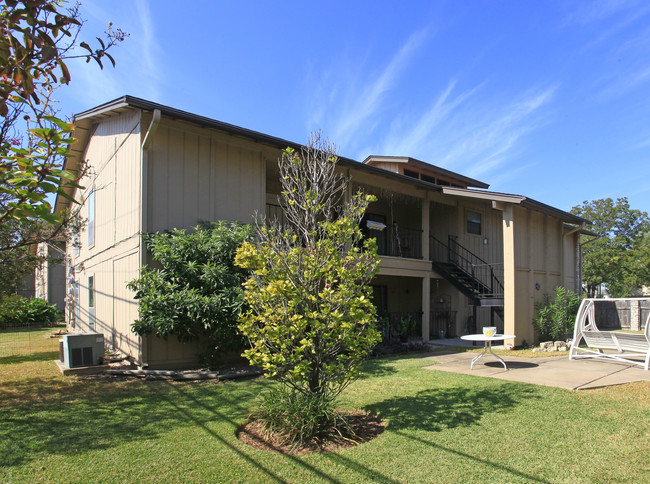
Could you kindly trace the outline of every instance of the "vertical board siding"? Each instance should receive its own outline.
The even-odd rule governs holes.
[[[264,195],[261,191],[264,185],[265,172],[261,154],[262,148],[257,144],[238,141],[242,146],[223,141],[216,132],[207,137],[204,130],[198,133],[188,129],[176,128],[172,125],[162,125],[156,133],[149,159],[149,231],[153,232],[175,228],[190,228],[202,221],[213,221],[222,220],[251,222],[254,212],[263,210]]]
[[[112,330],[114,346],[118,350],[130,355],[137,356],[138,346],[138,336],[131,331],[131,325],[138,317],[138,306],[137,302],[134,298],[134,293],[127,288],[126,283],[138,277],[139,271],[139,260],[138,253],[134,252],[125,256],[117,258],[113,261],[113,266],[112,277],[114,324]]]
[[[167,206],[153,205],[156,204],[166,203],[166,198],[158,192],[167,190],[167,185],[169,177],[169,155],[168,148],[169,138],[168,133],[169,129],[161,126],[154,137],[152,145],[149,151],[148,163],[147,192],[148,199],[154,203],[146,203],[148,226],[143,228],[145,232],[153,232],[165,229],[157,227],[167,227]]]
[[[83,199],[94,187],[95,195],[95,230],[94,245],[89,248],[87,227],[80,234],[81,247],[78,256],[70,245],[67,250],[77,268],[75,278],[79,286],[77,331],[89,331],[89,299],[88,278],[93,275],[95,288],[95,331],[103,333],[107,345],[112,346],[116,341],[116,327],[123,324],[115,310],[123,302],[116,294],[114,278],[114,260],[129,252],[137,251],[138,239],[137,235],[140,229],[140,166],[141,161],[140,138],[140,111],[125,113],[101,119],[95,127],[86,147],[84,158],[91,168],[91,175],[80,182],[85,188],[75,195],[77,199]],[[89,217],[88,202],[81,207],[80,215],[85,218]],[[131,295],[127,305],[133,303]]]
[[[140,124],[140,113],[125,113],[125,114],[108,118],[99,123],[89,141],[85,158],[92,168],[93,176],[81,180],[86,195],[93,186],[95,190],[95,244],[90,250],[87,245],[88,239],[86,227],[80,237],[82,245],[79,258],[85,259],[137,233],[139,229],[139,217],[134,215],[139,213]],[[88,218],[88,207],[86,203],[80,212],[83,217]]]
[[[114,322],[113,317],[113,264],[112,260],[107,260],[91,267],[88,275],[94,275],[95,307],[95,331],[104,334],[105,340],[105,344],[112,345],[113,326]],[[85,304],[88,304],[88,296],[86,298]]]

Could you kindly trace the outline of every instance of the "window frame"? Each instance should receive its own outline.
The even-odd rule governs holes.
[[[96,209],[96,202],[95,187],[93,186],[90,190],[87,200],[88,206],[88,221],[87,225],[88,245],[89,248],[94,247],[95,243]]]
[[[483,236],[483,213],[475,209],[465,209],[465,230],[468,235],[475,236]],[[471,214],[477,215],[478,217],[473,217],[473,220],[470,218]],[[471,227],[477,227],[478,232],[474,231]],[[475,220],[478,218],[478,222]]]

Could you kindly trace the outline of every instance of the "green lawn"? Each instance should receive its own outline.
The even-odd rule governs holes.
[[[344,392],[343,407],[364,409],[380,415],[389,422],[386,432],[371,442],[334,453],[293,456],[268,453],[239,443],[234,434],[269,383],[264,378],[235,382],[86,381],[60,375],[53,362],[55,352],[22,359],[0,359],[0,482],[409,482],[650,482],[650,385],[646,383],[578,392],[422,369],[431,362],[414,356],[372,360],[367,365],[368,374]]]
[[[58,330],[65,329],[65,325],[59,325],[49,328],[28,328],[17,330],[12,330],[0,329],[0,364],[12,361],[6,359],[19,356],[25,358],[39,358],[39,353],[45,353],[58,352],[59,342],[59,337],[49,337],[53,332]]]

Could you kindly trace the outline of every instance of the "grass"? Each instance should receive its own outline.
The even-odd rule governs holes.
[[[234,435],[271,383],[263,378],[234,382],[95,381],[61,376],[52,361],[54,354],[44,353],[27,359],[0,363],[0,482],[179,482],[535,482],[648,482],[650,478],[650,384],[643,383],[579,392],[422,369],[432,361],[409,356],[369,360],[366,375],[349,387],[343,395],[342,406],[374,412],[389,422],[387,431],[371,442],[334,453],[291,456],[269,453],[243,445]]]
[[[64,329],[63,325],[47,328],[27,328],[16,330],[8,330],[4,329],[0,330],[0,363],[6,362],[4,358],[25,355],[33,356],[33,354],[58,352],[59,337],[51,338],[49,336],[58,329]]]

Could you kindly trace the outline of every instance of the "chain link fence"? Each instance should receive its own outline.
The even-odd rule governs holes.
[[[38,324],[28,324],[4,328],[0,329],[0,359],[8,357],[37,353],[50,352],[58,352],[60,335],[65,329],[65,324],[61,323],[40,323]]]

